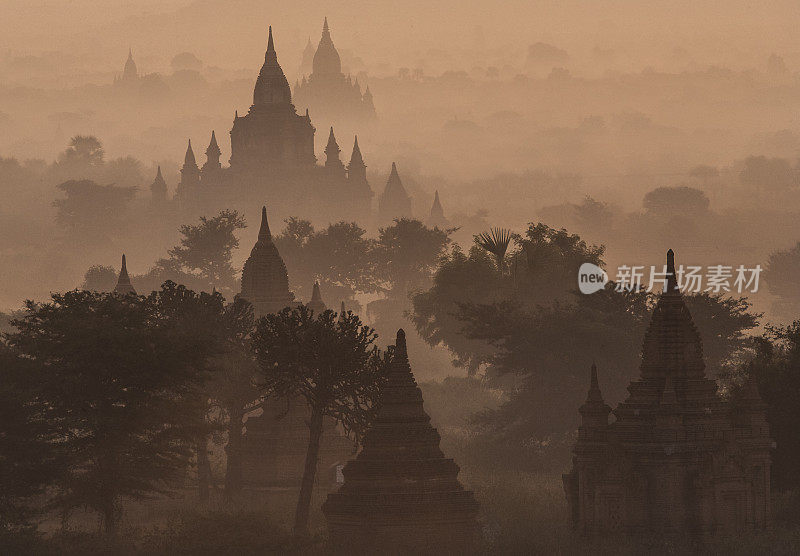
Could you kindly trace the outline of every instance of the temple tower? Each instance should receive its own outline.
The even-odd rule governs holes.
[[[153,182],[150,186],[151,196],[151,201],[155,203],[164,203],[167,199],[167,185],[163,177],[160,164],[157,169],[157,174]]]
[[[743,410],[734,408],[718,394],[716,383],[706,377],[701,338],[678,287],[673,251],[667,251],[667,283],[658,300],[644,338],[639,377],[628,386],[629,397],[614,410],[616,420],[608,425],[608,409],[601,397],[594,368],[587,402],[580,409],[582,419],[571,471],[562,477],[574,525],[582,534],[595,535],[615,533],[688,536],[699,539],[718,533],[731,534],[770,526],[769,472],[771,443],[763,405],[753,384],[747,386]]]
[[[440,201],[438,190],[436,189],[433,203],[432,204],[428,220],[428,225],[434,227],[445,228],[450,224],[444,215],[443,208]]]
[[[423,408],[422,394],[412,374],[408,359],[404,331],[399,329],[392,362],[380,397],[378,414],[365,436],[361,452],[343,468],[344,482],[338,491],[329,495],[323,507],[332,544],[357,553],[435,553],[470,554],[476,549],[478,505],[472,493],[464,489],[457,477],[460,468],[453,460],[445,457],[439,447],[440,437]]]
[[[129,53],[126,61],[120,81],[125,82],[133,82],[137,81],[139,77],[137,67],[132,56],[132,51],[133,50],[129,49]]]
[[[326,170],[336,178],[340,179],[345,177],[345,169],[343,163],[341,162],[339,154],[341,150],[338,145],[335,138],[333,127],[330,127],[328,142],[325,149],[326,160],[325,165]]]
[[[133,294],[134,296],[137,293],[132,285],[127,271],[125,254],[123,253],[121,267],[117,282],[113,291],[115,293],[123,295]]]
[[[270,26],[265,60],[255,84],[252,105],[247,115],[235,118],[231,134],[231,168],[242,172],[271,170],[277,172],[313,166],[316,160],[314,153],[314,129],[308,117],[298,115],[292,102],[290,87],[281,67],[278,63]]]
[[[389,178],[383,193],[379,200],[379,219],[381,223],[389,223],[396,218],[412,218],[411,200],[406,191],[399,176],[395,163],[393,162]]]
[[[221,150],[216,139],[215,132],[212,130],[210,142],[205,154],[206,154],[207,159],[202,168],[203,175],[206,175],[211,172],[221,169],[221,164],[220,160],[221,154]]]
[[[315,281],[312,292],[312,296],[311,300],[308,304],[308,308],[314,312],[315,316],[319,315],[327,309],[327,308],[321,296],[319,282]]]
[[[266,207],[262,207],[262,216],[258,239],[243,267],[241,289],[240,296],[250,302],[253,306],[256,317],[276,312],[294,304],[294,296],[289,290],[288,276],[285,264],[273,242],[267,219]]]

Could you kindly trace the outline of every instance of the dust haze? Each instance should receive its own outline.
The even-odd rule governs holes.
[[[618,423],[625,420],[629,382],[670,390],[645,330],[697,329],[698,360],[681,361],[717,386],[720,403],[766,412],[763,438],[754,431],[747,477],[747,528],[797,535],[799,484],[790,466],[800,447],[784,389],[797,387],[800,249],[800,5],[796,2],[625,1],[465,2],[305,2],[177,0],[0,0],[0,326],[9,357],[37,359],[33,343],[24,343],[37,308],[83,292],[149,295],[162,313],[175,285],[218,300],[218,322],[233,322],[239,298],[250,302],[255,313],[248,332],[230,332],[242,349],[219,369],[247,368],[284,395],[291,387],[258,371],[278,348],[265,348],[280,327],[267,316],[295,306],[353,314],[378,334],[370,364],[391,381],[404,381],[403,349],[447,456],[455,458],[473,498],[453,500],[465,528],[445,538],[454,551],[579,553],[595,546],[569,541],[572,526],[594,535],[608,524],[584,522],[583,476],[578,457],[590,419],[608,420],[593,394],[597,379]],[[120,492],[118,517],[89,503],[76,512],[71,531],[93,531],[91,507],[101,513],[106,542],[148,553],[188,546],[193,519],[226,523],[269,516],[269,546],[255,543],[251,551],[318,550],[308,532],[347,545],[348,477],[364,485],[371,451],[370,414],[338,418],[347,411],[300,406],[297,423],[320,412],[321,453],[312,457],[336,494],[303,475],[303,457],[282,484],[262,483],[254,460],[279,475],[292,466],[242,433],[242,458],[231,472],[234,428],[254,409],[284,418],[251,383],[239,404],[209,403],[225,426],[189,443],[193,451],[178,495],[151,503]],[[683,279],[664,257],[671,248],[677,266],[730,267],[729,281],[684,297],[692,317],[679,323],[669,280],[647,292],[648,268]],[[172,511],[188,512],[199,482],[204,514],[182,516],[173,539],[164,530],[148,540],[108,529],[109,520],[142,528],[160,527]],[[686,549],[728,550],[720,516],[713,526],[697,518]],[[577,293],[578,267],[587,261],[606,271],[610,287],[590,296]],[[35,511],[42,543],[57,553],[64,548],[57,515]],[[645,269],[644,287],[610,294],[634,265]],[[776,537],[753,537],[738,545],[743,554],[773,549]],[[260,421],[248,433],[280,447],[279,433]],[[368,462],[339,477],[333,471],[356,452]],[[679,378],[677,403],[683,402],[699,375]],[[736,268],[758,269],[756,283],[736,283]],[[536,534],[523,532],[525,521],[543,522]],[[220,553],[199,540],[196,553]],[[754,401],[751,381],[760,390],[764,409]],[[642,549],[627,538],[617,551]],[[302,454],[305,458],[308,432],[301,425]],[[57,487],[42,481],[37,498]],[[239,517],[225,505],[233,492]]]

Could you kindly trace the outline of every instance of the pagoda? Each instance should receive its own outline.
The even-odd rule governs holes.
[[[359,553],[437,553],[466,554],[476,550],[478,530],[477,519],[478,505],[471,491],[464,490],[457,477],[460,468],[453,460],[445,457],[440,448],[440,437],[423,408],[422,394],[413,376],[408,359],[404,331],[399,329],[392,360],[378,406],[378,414],[364,438],[362,451],[343,468],[344,483],[337,492],[330,494],[322,508],[327,521],[330,538],[334,546]]]
[[[310,409],[302,397],[286,398],[267,398],[258,402],[258,409],[250,413],[245,420],[245,432],[238,448],[241,460],[241,481],[244,488],[288,487],[295,488],[301,483],[308,446]],[[251,302],[257,318],[296,305],[293,294],[289,291],[286,267],[272,240],[264,206],[258,240],[243,268],[241,297]],[[324,420],[319,456],[317,485],[328,490],[336,485],[337,472],[354,452],[354,443],[345,436],[331,417]],[[326,308],[315,282],[314,297],[309,305]]]
[[[644,338],[639,378],[630,383],[628,398],[613,410],[616,420],[609,424],[610,407],[603,401],[596,369],[593,365],[588,396],[580,410],[581,418],[571,471],[562,477],[573,524],[584,535],[622,534],[684,536],[700,540],[714,534],[735,534],[744,530],[765,529],[770,525],[770,451],[772,443],[763,405],[754,382],[747,385],[746,394],[735,407],[718,394],[716,382],[706,377],[701,339],[677,284],[673,251],[667,251],[667,278]]]
[[[122,257],[121,269],[119,273],[117,282],[113,291],[113,293],[124,295],[132,294],[136,295],[137,293],[131,282],[127,270],[125,253]]]
[[[259,317],[269,313],[275,313],[287,307],[295,305],[294,294],[289,291],[288,275],[285,264],[272,239],[267,217],[266,206],[262,207],[261,224],[257,241],[243,267],[240,297],[250,302],[253,306],[255,316]]]

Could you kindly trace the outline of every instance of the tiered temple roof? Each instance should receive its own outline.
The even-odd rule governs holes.
[[[750,392],[737,411],[717,393],[716,381],[706,378],[701,339],[678,286],[672,249],[667,254],[667,282],[655,308],[644,339],[639,377],[630,383],[628,398],[613,411],[616,421],[608,423],[609,407],[603,402],[595,366],[592,370],[587,402],[580,409],[581,419],[571,472],[564,475],[564,485],[574,524],[582,533],[595,535],[614,532],[689,535],[701,538],[714,533],[766,528],[770,522],[769,481],[771,439],[758,391]]]
[[[475,549],[478,505],[472,493],[464,489],[457,477],[460,467],[451,459],[445,457],[440,448],[440,437],[423,408],[423,398],[409,365],[404,332],[399,329],[392,362],[380,397],[378,414],[364,438],[362,451],[343,469],[344,483],[338,491],[329,495],[323,507],[332,541],[336,546],[351,550],[369,550],[386,553],[447,553],[464,554]]]

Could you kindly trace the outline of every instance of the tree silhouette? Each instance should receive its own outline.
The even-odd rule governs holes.
[[[505,259],[509,246],[513,239],[512,231],[502,228],[491,228],[489,232],[482,232],[474,237],[475,244],[493,255],[495,258],[497,268],[500,273],[505,273]]]
[[[298,397],[306,401],[311,412],[309,424],[309,442],[294,523],[295,534],[302,536],[307,533],[311,496],[317,469],[317,462],[324,417],[332,417],[343,425],[346,431],[357,434],[363,431],[372,414],[372,409],[383,378],[384,361],[374,343],[378,336],[351,312],[340,315],[328,310],[317,316],[305,304],[293,309],[288,308],[276,314],[268,314],[257,322],[253,345],[261,370],[261,374],[267,393],[280,397]]]
[[[180,244],[169,251],[170,261],[179,269],[184,269],[197,275],[203,282],[207,292],[215,288],[222,291],[233,291],[236,279],[236,271],[232,265],[232,253],[240,244],[235,232],[246,227],[245,219],[235,210],[224,210],[212,218],[200,217],[200,223],[196,225],[185,224],[180,227],[181,238]],[[168,267],[170,262],[160,263]]]
[[[175,302],[182,297],[192,297],[173,284],[147,298],[85,291],[57,292],[48,303],[26,302],[27,313],[13,323],[18,330],[8,335],[9,345],[41,370],[34,394],[47,406],[49,431],[59,439],[55,445],[66,473],[59,480],[55,505],[65,511],[84,506],[101,513],[106,533],[115,534],[119,517],[121,497],[142,498],[168,489],[167,481],[175,477],[190,462],[190,444],[204,425],[195,412],[197,396],[193,393],[201,382],[203,362],[214,344],[203,331],[198,311],[189,318],[181,318]]]

